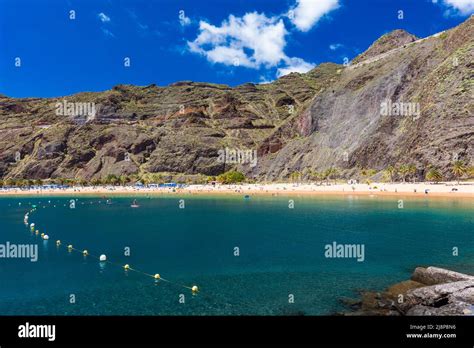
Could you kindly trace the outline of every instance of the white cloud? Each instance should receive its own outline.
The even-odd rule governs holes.
[[[140,20],[137,14],[132,10],[127,10],[128,13],[131,18],[136,25],[140,32],[146,32],[149,28],[149,26],[140,22]]]
[[[474,13],[474,0],[442,0],[442,1],[445,5],[450,7],[458,12],[463,15],[469,15],[473,13]],[[435,3],[437,2],[432,1]]]
[[[260,76],[258,84],[268,84],[273,82],[275,80],[272,80],[272,79],[265,76]]]
[[[237,66],[254,67],[254,63],[245,53],[242,49],[235,48],[223,46],[218,46],[206,52],[208,58],[211,62]]]
[[[199,53],[207,57],[210,62],[217,63],[222,63],[228,65],[239,65],[251,68],[258,68],[262,66],[271,67],[277,66],[281,61],[287,58],[283,50],[286,45],[285,37],[288,33],[285,28],[283,21],[276,17],[267,17],[263,14],[254,13],[246,13],[243,17],[237,17],[230,15],[228,19],[222,22],[221,26],[215,26],[203,21],[200,22],[199,29],[199,34],[195,40],[187,43],[192,52]]]
[[[338,49],[343,47],[343,45],[339,43],[333,43],[335,44],[330,44],[329,46],[330,50],[333,50],[334,51]]]
[[[102,32],[107,36],[111,37],[115,37],[115,35],[109,30],[105,28],[101,28]]]
[[[314,64],[297,57],[288,57],[284,50],[287,44],[286,37],[290,35],[285,26],[282,16],[267,17],[264,13],[251,12],[239,17],[231,15],[218,26],[209,23],[205,21],[200,21],[198,34],[194,41],[187,41],[188,50],[206,57],[209,62],[258,69],[262,67],[269,68],[276,68],[277,78],[293,72],[303,73],[313,68]],[[325,14],[339,6],[339,0],[297,0],[296,6],[292,11],[293,15],[289,18],[299,30],[307,31]],[[334,49],[341,48],[341,44],[334,44]]]
[[[312,69],[315,65],[311,63],[309,63],[300,58],[292,57],[294,58],[290,58],[286,59],[286,66],[277,69],[277,76],[278,78],[293,72],[301,73],[305,73]]]
[[[110,17],[105,14],[105,13],[102,12],[97,15],[100,20],[104,23],[109,22],[111,21]]]
[[[188,17],[184,15],[182,16],[180,16],[179,21],[181,26],[186,26],[190,24],[191,24],[191,19]]]
[[[308,31],[325,15],[331,11],[339,7],[339,0],[297,0],[296,7],[290,9],[288,16],[292,22],[299,30],[304,32]]]

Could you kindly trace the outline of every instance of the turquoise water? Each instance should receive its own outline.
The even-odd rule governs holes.
[[[131,197],[113,197],[112,204],[106,205],[103,197],[78,197],[75,209],[69,209],[69,197],[36,197],[0,198],[0,243],[38,243],[40,257],[36,263],[26,259],[0,259],[0,315],[288,315],[295,314],[318,315],[331,314],[345,309],[340,302],[341,297],[356,297],[360,289],[380,290],[393,283],[408,279],[415,266],[434,265],[474,274],[474,200],[455,200],[389,197],[293,197],[295,209],[288,209],[288,197],[259,197],[173,196],[137,197],[140,208],[131,209]],[[324,256],[324,245],[334,242],[348,244],[365,244],[365,262],[348,258],[331,259]],[[108,260],[119,263],[102,265],[93,257],[86,257],[76,252],[68,253],[64,244],[57,249],[55,242],[58,238],[94,255],[107,254]],[[31,232],[23,223],[23,215],[35,204],[39,207],[30,217],[40,231],[48,234],[51,240],[45,241]],[[159,273],[173,283],[157,282],[150,277],[132,271],[126,272],[119,266],[125,264],[151,274]],[[196,296],[179,284],[199,285],[200,291]],[[452,256],[452,247],[459,247],[459,256]],[[178,208],[180,198],[185,199],[185,209]],[[404,209],[398,209],[398,199],[403,199]],[[130,256],[124,256],[124,247],[130,247]],[[239,247],[240,256],[234,256],[234,247]],[[289,303],[289,294],[294,295],[294,303]],[[180,303],[180,294],[184,294],[184,303]],[[72,293],[76,303],[70,303]]]

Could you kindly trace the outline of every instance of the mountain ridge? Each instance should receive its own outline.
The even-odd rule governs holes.
[[[0,176],[4,178],[82,178],[88,180],[113,175],[137,175],[145,173],[183,173],[191,175],[217,175],[231,169],[237,169],[257,180],[279,180],[287,178],[294,172],[321,170],[337,166],[344,177],[354,177],[361,168],[371,168],[379,172],[388,166],[414,162],[418,167],[417,176],[423,177],[428,166],[436,166],[449,177],[449,166],[455,157],[470,163],[473,157],[474,123],[472,112],[472,79],[474,67],[472,61],[474,28],[472,16],[464,23],[435,37],[419,40],[411,34],[396,30],[378,39],[348,66],[324,62],[305,74],[293,73],[267,84],[248,83],[233,87],[203,82],[178,81],[165,87],[118,85],[104,92],[83,92],[60,98],[11,98],[0,95]],[[55,105],[65,99],[72,103],[95,103],[98,113],[91,121],[57,114]],[[256,149],[259,163],[254,167],[239,163],[222,163],[217,160],[219,150],[227,147],[238,149]],[[414,103],[420,107],[420,117],[386,117],[381,114],[380,105],[387,100],[396,103]],[[401,48],[387,55],[389,48]],[[402,42],[401,46],[391,47],[394,42]]]

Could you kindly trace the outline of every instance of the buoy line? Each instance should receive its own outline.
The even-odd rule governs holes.
[[[184,288],[190,290],[194,295],[202,291],[195,285],[189,286],[165,279],[159,274],[152,274],[133,268],[128,264],[123,265],[118,263],[112,262],[107,259],[106,255],[102,254],[98,257],[96,255],[92,254],[86,249],[80,249],[76,248],[71,244],[61,240],[56,240],[55,244],[58,248],[64,245],[69,252],[76,252],[81,254],[85,257],[91,257],[99,260],[100,263],[107,263],[122,268],[126,271],[132,271],[152,278],[158,281],[163,281],[175,286]],[[203,299],[212,299],[214,303],[219,303],[224,306],[232,306],[243,307],[251,312],[255,311],[255,306],[249,302],[240,300],[240,301],[229,301],[221,296],[221,295],[208,290],[201,294],[204,295]],[[40,235],[39,231],[36,227],[35,223],[28,224],[29,215],[38,209],[36,205],[33,205],[31,210],[25,214],[24,221],[25,225],[29,226],[33,234]],[[47,234],[42,233],[42,238],[46,240],[50,238]]]
[[[189,286],[172,281],[162,277],[159,273],[152,274],[133,268],[128,264],[122,265],[118,263],[109,261],[106,256],[107,255],[102,254],[99,256],[92,254],[86,249],[78,249],[73,247],[73,244],[67,243],[64,241],[56,240],[56,247],[59,248],[63,245],[67,245],[67,252],[76,252],[81,254],[85,257],[91,257],[97,259],[101,263],[106,263],[123,268],[126,272],[131,271],[150,277],[158,281],[163,281],[173,285],[191,290],[191,291],[195,296],[200,290],[197,285]],[[28,224],[29,215],[34,212],[37,208],[34,208],[27,212],[24,217],[24,221],[25,225],[29,226],[31,233],[35,232],[36,235],[39,235],[39,230],[35,224],[35,223]],[[41,233],[40,236],[43,240],[47,240],[51,237],[45,233]]]

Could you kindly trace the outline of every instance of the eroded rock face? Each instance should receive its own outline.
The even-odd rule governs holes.
[[[474,68],[472,57],[474,50],[474,19],[470,18],[466,22],[442,35],[415,42],[413,36],[400,30],[380,38],[366,52],[356,59],[359,63],[348,67],[330,63],[322,64],[306,74],[293,73],[265,85],[246,84],[232,88],[224,85],[187,81],[177,82],[167,87],[118,85],[109,91],[97,93],[81,93],[65,98],[32,98],[16,99],[0,96],[0,178],[98,178],[113,174],[128,174],[161,171],[195,174],[216,175],[235,167],[251,177],[268,180],[287,178],[293,172],[308,169],[323,170],[333,166],[341,168],[341,174],[348,175],[356,168],[383,169],[388,166],[415,162],[420,168],[435,164],[448,179],[452,176],[450,168],[454,155],[468,163],[474,156],[474,119],[471,81]],[[218,150],[226,148],[258,150],[258,162],[256,167],[219,163]],[[95,103],[96,113],[93,118],[66,116],[56,113],[56,103],[66,101],[76,103]],[[419,115],[382,115],[380,104],[387,101],[398,103],[414,103],[419,109]]]
[[[474,115],[473,88],[469,81],[474,71],[472,60],[474,52],[474,18],[470,18],[460,26],[441,35],[403,46],[393,53],[384,52],[383,58],[354,66],[345,67],[316,95],[308,108],[282,128],[295,130],[291,136],[282,137],[280,132],[274,134],[285,146],[275,155],[262,158],[252,173],[267,180],[286,177],[288,173],[310,169],[320,171],[334,166],[344,169],[347,174],[355,167],[381,170],[390,164],[394,166],[410,163],[416,164],[421,169],[433,164],[441,169],[446,178],[453,178],[449,169],[454,157],[470,163],[474,158]],[[400,114],[384,112],[384,106],[394,104],[401,107],[412,106],[419,110],[405,111]],[[463,37],[465,41],[461,42],[457,37]]]
[[[314,70],[313,74],[290,74],[270,84],[260,85],[246,84],[232,88],[222,85],[184,81],[175,83],[167,87],[117,85],[110,91],[98,93],[82,93],[65,98],[27,99],[14,99],[0,96],[0,176],[8,178],[83,178],[88,179],[103,178],[110,174],[116,175],[143,172],[170,172],[192,174],[217,175],[236,166],[218,162],[218,151],[225,148],[257,150],[287,120],[294,118],[305,109],[322,84],[335,75],[338,68],[337,64],[326,64]],[[63,103],[94,103],[97,112],[88,122],[84,122],[84,117],[57,115],[56,104]],[[283,145],[272,146],[270,151],[278,151]]]

